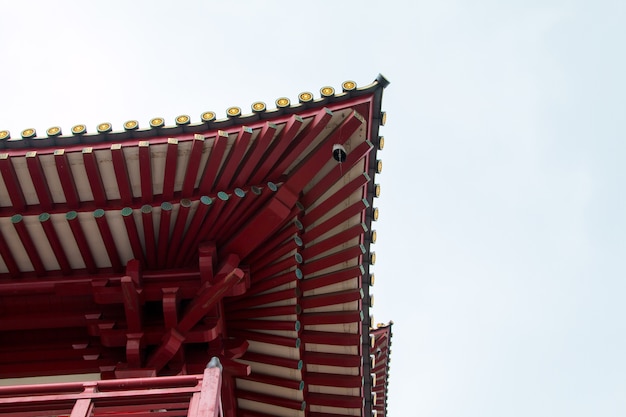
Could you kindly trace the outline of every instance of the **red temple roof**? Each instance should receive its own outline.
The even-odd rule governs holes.
[[[75,126],[67,137],[54,127],[43,139],[27,128],[17,140],[0,131],[0,264],[0,378],[68,374],[99,373],[102,378],[149,377],[202,373],[209,357],[218,355],[224,365],[224,414],[244,416],[359,415],[378,409],[369,394],[378,390],[370,363],[369,268],[376,258],[369,248],[375,236],[370,226],[378,214],[373,202],[380,189],[373,179],[383,166],[376,156],[384,141],[377,130],[385,122],[380,100],[387,81],[379,76],[371,85],[359,89],[354,82],[345,82],[341,94],[326,86],[316,101],[311,93],[301,93],[297,105],[280,98],[270,112],[263,103],[253,103],[251,115],[242,115],[239,108],[229,108],[225,119],[216,120],[214,112],[205,112],[200,123],[192,124],[186,115],[176,118],[177,126],[165,127],[162,119],[152,119],[149,128],[140,129],[135,121],[127,122],[123,132],[113,132],[109,124],[98,125],[98,134],[86,134],[84,126]]]

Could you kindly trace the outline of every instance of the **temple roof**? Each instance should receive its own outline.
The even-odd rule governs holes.
[[[225,409],[240,416],[360,415],[375,408],[368,394],[376,389],[369,358],[370,265],[374,263],[372,222],[379,216],[373,200],[381,191],[374,178],[383,166],[376,153],[384,146],[378,127],[385,122],[380,100],[387,81],[380,75],[372,84],[358,89],[355,82],[345,82],[341,94],[326,86],[317,100],[311,93],[301,93],[297,104],[284,97],[276,101],[276,110],[254,102],[251,114],[241,115],[241,109],[229,108],[224,120],[207,111],[195,125],[186,115],[176,118],[177,126],[167,127],[154,118],[146,129],[128,121],[120,133],[101,123],[92,135],[82,126],[66,137],[53,128],[42,138],[27,129],[20,138],[0,140],[0,378],[7,377],[97,372],[105,378],[169,375],[201,372],[209,355],[219,355],[225,365],[225,388],[233,394]]]

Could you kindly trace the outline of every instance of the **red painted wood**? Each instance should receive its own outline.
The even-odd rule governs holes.
[[[139,260],[141,263],[145,263],[145,258],[143,250],[139,236],[136,223],[134,217],[133,210],[129,207],[125,207],[121,212],[122,217],[124,222],[129,240],[133,253],[135,259]]]
[[[239,378],[243,380],[256,382],[264,384],[272,385],[299,391],[303,390],[304,384],[303,380],[290,380],[274,376],[263,374],[257,373],[253,373],[247,377]]]
[[[21,273],[17,264],[11,252],[3,235],[0,230],[0,254],[3,259],[11,277],[16,278],[20,277]]]
[[[205,143],[205,136],[197,134],[194,137],[188,161],[186,167],[185,175],[181,192],[181,197],[188,198],[192,196],[194,192],[195,184],[197,178]]]
[[[313,325],[338,324],[342,324],[361,323],[363,318],[360,311],[334,311],[332,312],[306,313],[301,314],[300,318],[302,325],[306,326]]]
[[[342,264],[356,260],[360,265],[361,257],[367,253],[366,248],[362,245],[357,245],[359,246],[350,247],[341,251],[310,261],[305,262],[300,268],[305,276],[313,274],[336,265]]]
[[[288,241],[291,243],[295,240],[301,243],[295,246],[301,247],[302,243],[297,236],[301,230],[301,222],[293,220],[295,221],[288,222],[283,228],[283,229],[277,232],[266,240],[262,246],[258,248],[247,257],[248,262],[251,264],[256,264],[261,261],[262,262],[269,258],[270,259],[275,259],[279,257],[273,255],[275,250]]]
[[[165,160],[165,165],[163,181],[163,189],[162,196],[163,200],[168,201],[172,200],[174,196],[175,181],[178,157],[178,140],[174,138],[169,138],[167,144],[167,148]]]
[[[63,149],[54,151],[54,158],[57,171],[65,197],[67,206],[72,209],[75,209],[79,207],[80,201],[69,161]]]
[[[174,264],[180,266],[191,249],[197,234],[207,214],[212,207],[214,200],[206,196],[202,196],[199,201],[198,205],[180,245],[180,249],[177,251]]]
[[[246,296],[252,296],[272,289],[277,288],[283,285],[294,282],[302,278],[301,270],[297,269],[286,273],[257,281],[253,280],[253,284],[251,288],[246,292]]]
[[[84,165],[96,206],[102,207],[106,206],[107,198],[98,166],[98,162],[92,148],[88,147],[83,149],[82,152]]]
[[[369,207],[369,203],[366,198],[351,205],[322,223],[316,225],[312,229],[309,225],[305,224],[305,231],[302,236],[303,241],[306,243],[314,240],[325,234],[331,230],[349,220],[350,218],[359,214],[363,214]]]
[[[207,161],[204,172],[199,185],[199,193],[203,195],[211,193],[214,189],[213,185],[222,162],[227,145],[229,137],[227,132],[219,130],[216,136]]]
[[[362,388],[362,376],[358,375],[347,375],[327,373],[307,372],[307,381],[309,385],[314,385],[330,387],[353,388]]]
[[[266,243],[262,246],[270,246],[272,250],[264,255],[264,256],[255,261],[249,261],[249,263],[255,266],[254,272],[266,269],[278,259],[288,256],[291,252],[300,250],[302,246],[302,240],[296,235],[295,235],[275,246]],[[294,264],[291,262],[287,262],[288,267]]]
[[[278,126],[268,122],[263,125],[260,132],[247,153],[244,160],[241,165],[241,169],[234,181],[234,186],[238,187],[242,187],[247,184],[255,184],[254,182],[248,181],[255,169],[263,159],[264,154],[268,153],[268,151],[273,139],[276,134]]]
[[[221,405],[220,396],[222,380],[222,374],[219,368],[207,368],[204,372],[200,394],[200,400],[199,402],[196,416],[201,417],[217,417],[220,415]]]
[[[304,123],[304,119],[297,115],[292,115],[280,132],[277,138],[273,139],[271,147],[265,152],[260,162],[260,166],[255,171],[250,181],[251,184],[258,184],[267,179],[268,176],[300,130]]]
[[[360,280],[365,272],[364,268],[360,265],[346,268],[340,270],[331,272],[311,278],[305,277],[305,279],[300,282],[300,288],[304,291],[308,291],[330,285],[354,279],[356,278]]]
[[[301,340],[306,344],[323,344],[341,346],[356,346],[360,344],[361,337],[359,334],[339,333],[305,330],[300,333]]]
[[[168,202],[163,202],[161,205],[161,211],[160,216],[158,237],[157,252],[157,262],[159,270],[167,265],[171,265],[169,259],[175,255],[172,251],[169,250],[169,240],[170,226],[172,211],[172,205]]]
[[[110,261],[112,265],[113,271],[120,271],[122,268],[122,263],[120,258],[108,224],[104,210],[99,209],[94,212],[94,216],[102,239]]]
[[[233,302],[228,301],[225,306],[226,310],[250,308],[279,301],[283,301],[297,298],[299,293],[296,288],[290,289],[249,297]]]
[[[227,317],[227,322],[231,321],[253,319],[280,316],[294,315],[299,314],[301,309],[299,305],[289,305],[287,306],[280,306],[260,308],[245,310],[241,310],[229,311]]]
[[[360,396],[351,396],[327,394],[309,392],[307,395],[307,402],[311,405],[317,405],[342,408],[354,408],[358,409],[362,408],[364,399]]]
[[[281,175],[290,167],[297,158],[303,154],[305,150],[326,127],[334,115],[329,109],[323,108],[316,113],[312,122],[308,124],[305,128],[290,144],[288,151],[282,156],[273,170],[275,175]]]
[[[243,162],[244,156],[248,148],[253,132],[251,128],[244,126],[242,126],[233,144],[230,152],[218,178],[215,188],[218,190],[227,190],[234,178],[235,173],[239,168],[241,163]]]
[[[152,206],[148,205],[144,205],[141,209],[142,222],[144,234],[144,240],[146,256],[146,261],[149,268],[157,268],[157,245],[154,228],[152,209]]]
[[[174,261],[183,237],[185,231],[185,227],[192,203],[190,199],[182,199],[180,202],[178,211],[173,231],[172,232],[169,244],[169,252],[167,255],[167,265],[172,265]]]
[[[59,265],[61,270],[64,275],[68,275],[72,273],[72,269],[53,224],[50,215],[47,213],[43,213],[39,217],[40,222]]]
[[[262,267],[259,270],[253,269],[252,272],[255,278],[261,280],[283,272],[291,268],[296,267],[302,263],[302,257],[298,252],[270,265]]]
[[[349,228],[334,235],[332,235],[320,241],[318,241],[302,250],[303,258],[310,260],[355,239],[355,238],[359,238],[358,242],[362,242],[362,237],[368,231],[366,223],[360,223]]]
[[[250,401],[261,402],[259,403],[269,404],[294,410],[304,410],[305,406],[305,401],[292,400],[279,397],[270,396],[270,395],[241,390],[242,389],[236,389],[236,396],[241,399],[245,399]]]
[[[329,293],[311,296],[303,296],[300,301],[301,305],[304,310],[320,307],[347,303],[355,301],[360,301],[363,297],[362,289],[356,288],[353,289]]]
[[[21,186],[18,179],[10,157],[8,153],[2,153],[0,156],[0,174],[1,174],[14,210],[16,212],[22,212],[26,207],[26,203]]]
[[[292,338],[264,333],[257,332],[237,329],[229,329],[229,334],[233,336],[237,336],[246,338],[248,340],[264,343],[289,347],[295,347],[297,348],[300,344],[300,338]]]
[[[336,171],[331,171],[311,188],[301,199],[302,204],[306,207],[310,206],[325,193],[328,191],[330,185],[334,184],[341,177],[338,177]],[[373,145],[367,140],[358,145],[351,151],[347,154],[346,161],[342,163],[342,171],[347,172],[351,169],[371,152]]]
[[[139,159],[140,180],[141,196],[141,202],[145,204],[151,203],[153,200],[153,187],[150,145],[148,141],[140,141],[138,145]]]
[[[133,196],[125,158],[121,144],[113,144],[110,149],[112,156],[112,160],[121,201],[122,205],[131,205],[133,200]]]
[[[36,247],[30,235],[27,230],[21,215],[14,215],[11,219],[13,225],[28,256],[35,271],[38,276],[42,276],[46,274],[46,270]]]
[[[357,355],[351,355],[331,353],[315,352],[306,351],[304,354],[304,361],[307,365],[310,364],[330,366],[349,367],[360,367],[362,362],[361,356]]]
[[[26,156],[25,158],[28,170],[30,175],[41,207],[43,211],[51,211],[54,205],[47,182],[45,175],[42,168],[41,163],[35,151],[26,152]]]
[[[128,329],[130,332],[140,332],[142,328],[142,313],[140,305],[139,296],[136,288],[131,277],[129,276],[124,276],[121,280],[121,287],[124,303],[124,307]]]

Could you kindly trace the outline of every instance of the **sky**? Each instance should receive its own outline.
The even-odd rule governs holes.
[[[24,128],[35,127],[41,137],[49,127],[59,125],[65,133],[80,122],[94,132],[97,124],[108,120],[119,131],[126,120],[135,119],[144,127],[152,117],[163,117],[170,126],[179,114],[189,114],[195,122],[203,111],[214,110],[223,118],[228,106],[247,108],[257,100],[272,106],[281,95],[296,101],[298,93],[332,85],[338,90],[345,79],[367,86],[380,72],[391,81],[383,96],[385,148],[379,154],[385,168],[376,178],[382,189],[377,235],[373,315],[378,323],[394,320],[388,415],[429,417],[626,416],[626,167],[625,117],[626,113],[626,3],[622,1],[333,1],[301,2],[99,1],[16,2],[0,0],[0,126],[17,138]]]

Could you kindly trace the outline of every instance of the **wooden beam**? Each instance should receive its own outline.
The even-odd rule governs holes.
[[[35,272],[38,276],[42,276],[46,274],[46,270],[38,251],[24,223],[22,214],[17,214],[11,217],[11,221],[30,260]]]
[[[98,166],[98,162],[92,147],[85,147],[82,151],[83,160],[87,176],[94,199],[95,204],[102,207],[106,206],[107,199],[101,175]]]
[[[14,210],[16,212],[20,212],[26,210],[26,201],[20,184],[9,154],[7,153],[0,153],[0,174],[1,174]]]
[[[151,203],[153,200],[153,181],[150,146],[149,141],[139,141],[138,145],[140,181],[141,197],[141,202],[145,204]]]
[[[46,213],[39,214],[39,220],[57,261],[63,274],[68,275],[73,272],[60,240],[52,222],[50,214]]]
[[[170,257],[176,255],[171,251],[169,249],[169,241],[170,225],[173,206],[168,202],[163,202],[161,205],[160,221],[157,251],[157,260],[158,268],[161,269],[170,264],[168,261]]]
[[[167,149],[165,159],[165,164],[163,182],[163,189],[162,196],[163,200],[168,201],[172,200],[174,196],[175,183],[178,155],[178,140],[174,138],[168,138],[167,145]]]
[[[142,263],[145,263],[145,258],[143,250],[139,236],[136,223],[134,217],[133,209],[129,207],[126,207],[121,210],[121,214],[126,228],[129,241],[133,252],[134,258],[138,260]]]
[[[204,152],[205,138],[203,135],[195,134],[193,140],[191,149],[186,167],[185,175],[181,192],[181,197],[188,198],[192,196],[194,192],[195,184],[197,178],[203,152]]]
[[[59,149],[54,151],[54,158],[57,171],[66,200],[67,206],[72,209],[77,209],[80,203],[80,199],[76,187],[70,164],[64,149]]]
[[[43,211],[51,211],[54,205],[45,175],[36,151],[28,151],[25,156],[27,167],[35,189],[39,202]]]
[[[133,195],[127,168],[125,158],[121,144],[113,144],[110,148],[112,156],[112,161],[121,201],[123,205],[131,205],[133,200]]]
[[[146,257],[146,262],[149,268],[157,268],[157,245],[154,228],[153,215],[153,206],[146,204],[141,207],[141,213],[144,236],[144,241]]]
[[[93,215],[96,221],[102,239],[110,261],[112,265],[114,271],[120,271],[122,268],[122,263],[118,253],[117,248],[110,229],[108,223],[106,219],[105,211],[101,209],[98,209],[94,211]]]
[[[247,159],[241,164],[241,169],[234,180],[233,185],[237,187],[244,187],[242,186],[252,183],[248,181],[255,169],[263,159],[264,154],[269,152],[269,148],[273,138],[276,134],[278,126],[268,122],[261,129],[254,142],[250,145],[250,149],[245,157]]]
[[[213,185],[222,162],[227,145],[229,136],[227,132],[220,130],[219,129],[214,140],[205,168],[204,172],[199,185],[199,194],[204,195],[211,193],[214,189]]]
[[[220,174],[215,187],[218,190],[226,190],[230,185],[237,170],[243,162],[244,156],[248,148],[253,132],[251,128],[244,126],[242,126],[232,146]]]

